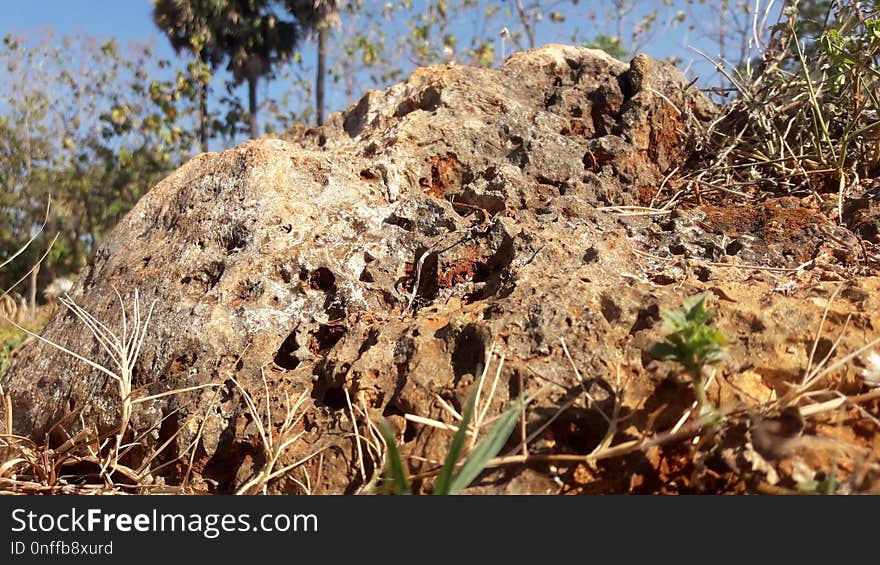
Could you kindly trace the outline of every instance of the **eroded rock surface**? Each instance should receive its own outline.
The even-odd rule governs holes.
[[[741,394],[781,394],[805,369],[820,320],[836,285],[845,285],[831,306],[823,335],[825,352],[848,316],[848,329],[835,351],[851,351],[877,335],[878,279],[832,280],[802,265],[817,258],[842,270],[859,263],[859,251],[830,244],[823,228],[841,230],[793,200],[771,201],[760,207],[716,204],[659,215],[620,215],[651,203],[666,182],[699,159],[699,131],[718,111],[672,67],[640,55],[627,65],[595,50],[551,45],[514,55],[498,70],[446,65],[419,69],[407,80],[382,92],[373,91],[321,128],[298,128],[279,138],[261,138],[224,152],[199,155],[150,191],[108,237],[70,295],[77,303],[118,331],[121,311],[114,287],[130,302],[133,289],[156,305],[135,373],[136,398],[215,383],[136,404],[129,433],[143,445],[126,456],[133,469],[150,457],[156,480],[177,483],[191,458],[194,486],[219,493],[233,491],[264,464],[256,427],[233,377],[263,406],[265,378],[276,425],[283,417],[282,400],[308,390],[314,403],[302,425],[305,434],[283,456],[284,465],[321,451],[304,465],[314,493],[352,492],[362,485],[361,464],[371,473],[371,459],[359,453],[351,417],[355,412],[361,435],[367,433],[362,408],[395,424],[414,473],[434,467],[446,454],[449,433],[403,419],[405,413],[455,423],[438,398],[459,410],[486,362],[493,373],[505,355],[492,416],[523,386],[539,395],[528,416],[534,430],[570,399],[576,400],[540,437],[538,448],[587,453],[604,437],[604,422],[584,405],[582,385],[560,347],[563,339],[599,406],[610,411],[610,389],[624,384],[623,412],[631,416],[620,436],[672,425],[694,396],[669,365],[653,362],[647,350],[659,336],[661,308],[676,308],[687,295],[710,291],[719,326],[731,340],[729,360],[718,369],[733,386],[714,391],[734,403]],[[17,433],[59,442],[85,425],[112,431],[121,413],[115,382],[82,363],[41,343],[31,343],[8,373]],[[60,312],[43,336],[95,360],[107,362],[94,339],[72,314]],[[510,469],[475,489],[485,492],[545,492],[549,478],[529,470]],[[272,484],[280,492],[302,492],[293,480]]]

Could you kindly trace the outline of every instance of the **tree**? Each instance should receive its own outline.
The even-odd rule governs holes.
[[[171,69],[172,78],[158,80],[150,78],[169,66],[167,61],[156,61],[149,49],[134,47],[123,54],[113,41],[99,41],[89,36],[58,41],[52,35],[34,40],[7,35],[0,47],[0,64],[9,78],[0,85],[0,261],[27,241],[44,219],[47,203],[52,200],[47,227],[22,258],[6,267],[0,277],[0,286],[5,289],[20,279],[40,257],[55,234],[60,236],[39,271],[41,286],[55,276],[69,276],[85,264],[100,239],[147,190],[182,162],[192,149],[196,101],[189,74],[179,69]],[[36,293],[37,281],[30,279],[30,294]]]
[[[211,74],[223,61],[227,61],[227,70],[231,73],[235,87],[245,81],[248,85],[248,126],[251,137],[257,137],[259,132],[257,115],[259,109],[257,88],[260,78],[272,76],[274,68],[279,62],[286,61],[296,47],[299,36],[295,22],[282,19],[276,15],[280,0],[154,0],[154,22],[167,35],[174,49],[191,51],[203,66],[202,73],[192,73],[199,77],[202,110],[200,136],[204,151],[207,143],[207,89]]]
[[[226,3],[219,23],[217,36],[221,47],[229,57],[228,70],[232,73],[234,84],[248,83],[248,118],[250,135],[255,138],[259,135],[258,120],[257,86],[260,78],[273,76],[274,67],[281,62],[286,61],[293,52],[299,39],[299,32],[295,22],[281,19],[276,15],[276,3],[270,0],[231,0]]]
[[[212,73],[224,59],[226,55],[219,44],[216,34],[225,3],[225,0],[154,0],[153,20],[156,25],[168,38],[173,48],[178,54],[184,50],[189,50],[200,64],[193,67],[190,71],[197,79],[199,87],[199,139],[202,152],[208,152],[208,89]]]
[[[331,26],[338,21],[339,7],[337,0],[287,0],[286,4],[288,9],[296,18],[303,29],[317,32],[317,66],[315,86],[317,124],[322,126],[324,118],[324,108],[327,47]]]

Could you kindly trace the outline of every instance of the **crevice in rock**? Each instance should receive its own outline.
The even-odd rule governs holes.
[[[654,324],[660,320],[660,316],[659,307],[655,304],[639,309],[638,311],[636,320],[630,329],[628,334],[632,335],[639,331],[651,328]]]
[[[232,493],[237,485],[236,477],[246,463],[255,469],[261,468],[265,461],[262,450],[256,446],[255,442],[238,440],[236,436],[236,427],[234,422],[230,422],[220,434],[216,450],[205,465],[201,475],[216,482],[217,493]]]
[[[331,270],[324,267],[320,267],[310,273],[308,277],[309,287],[313,290],[319,290],[326,293],[335,290],[335,277]]]
[[[418,432],[418,430],[415,425],[405,420],[405,426],[403,432],[403,440],[404,444],[410,443],[416,439]]]
[[[340,296],[333,294],[328,294],[324,302],[323,307],[324,312],[327,314],[327,318],[333,323],[343,320],[347,317],[347,309],[346,302]]]
[[[509,293],[513,288],[511,268],[516,252],[513,238],[505,230],[503,224],[495,222],[488,232],[489,244],[496,249],[487,260],[475,262],[472,282],[481,286],[464,298],[468,302],[473,302],[483,300],[498,294],[504,289]]]
[[[422,110],[427,112],[431,112],[439,108],[442,104],[442,90],[440,85],[431,85],[426,88],[413,97],[408,98],[399,104],[395,112],[395,117],[400,118],[408,114],[417,110]]]
[[[273,362],[278,366],[287,370],[292,370],[298,368],[300,361],[296,354],[300,346],[297,342],[296,335],[296,329],[287,336],[273,357]]]
[[[320,381],[313,386],[311,397],[314,399],[317,406],[322,406],[334,411],[343,410],[348,410],[348,404],[344,389],[340,386],[330,386],[320,385]]]
[[[157,454],[156,463],[161,464],[175,459],[178,455],[177,442],[171,441],[179,432],[179,416],[177,412],[172,412],[164,417],[160,426],[156,445],[165,446],[163,450]]]
[[[456,337],[451,359],[455,384],[459,382],[464,375],[468,374],[475,376],[484,368],[487,337],[484,330],[474,324],[468,324],[462,328]]]
[[[232,253],[238,250],[245,248],[249,242],[251,234],[247,227],[240,223],[235,223],[220,233],[220,243],[227,252]]]
[[[403,286],[411,296],[415,292],[414,308],[426,305],[436,299],[439,291],[438,273],[439,263],[439,255],[435,252],[429,252],[425,247],[419,247],[416,252],[413,261],[406,264]]]
[[[185,285],[196,285],[201,291],[206,292],[214,288],[223,276],[225,269],[225,263],[218,261],[214,261],[206,264],[196,271],[189,274],[183,277],[180,282]]]
[[[310,333],[311,339],[309,345],[309,351],[317,357],[322,357],[329,353],[336,344],[343,338],[347,331],[347,326],[336,324],[321,324],[318,328]]]

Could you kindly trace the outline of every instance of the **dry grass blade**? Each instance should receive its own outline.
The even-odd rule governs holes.
[[[611,426],[611,420],[605,412],[599,408],[598,404],[591,394],[589,392],[586,385],[586,381],[578,369],[571,356],[563,338],[559,338],[565,355],[577,377],[581,385],[582,390],[585,396],[596,410],[607,423]]]
[[[419,424],[424,425],[451,432],[456,432],[459,430],[459,426],[452,425],[433,419],[408,413],[404,415],[404,419]]]
[[[126,311],[125,303],[120,293],[114,289],[122,311],[122,330],[120,334],[115,333],[106,325],[80,306],[69,295],[59,300],[86,326],[108,355],[115,370],[77,353],[58,343],[37,334],[11,321],[9,322],[20,330],[44,343],[82,362],[104,374],[117,383],[121,409],[119,424],[116,429],[116,442],[112,456],[106,459],[102,467],[102,474],[118,465],[119,453],[132,413],[132,385],[133,373],[148,327],[156,300],[152,301],[147,312],[146,317],[142,319],[138,289],[134,289],[133,298],[132,319],[129,321]]]
[[[257,474],[238,488],[235,494],[255,494],[259,492],[266,494],[269,482],[277,478],[287,471],[300,465],[301,461],[280,471],[276,470],[276,466],[288,448],[294,444],[305,432],[296,430],[306,413],[305,406],[309,398],[309,391],[305,389],[293,403],[285,391],[285,416],[277,432],[271,428],[272,424],[267,382],[265,372],[261,371],[262,379],[266,396],[266,406],[265,417],[258,409],[252,395],[233,376],[228,377],[241,392],[258,432],[266,458],[266,462]]]
[[[353,427],[355,439],[355,443],[361,478],[363,482],[367,481],[363,452],[361,444],[361,437],[358,428],[357,420],[348,390],[343,386],[343,390]]]
[[[47,205],[45,215],[43,221],[33,232],[29,239],[16,250],[8,257],[0,263],[0,269],[4,268],[22,254],[36,239],[41,234],[42,234],[49,219],[49,212],[51,205],[51,200]],[[53,240],[53,243],[57,241],[57,234]],[[49,248],[50,250],[52,246],[50,243]],[[48,254],[48,248],[46,252]],[[45,253],[43,258],[45,258]]]
[[[478,410],[474,423],[474,428],[471,440],[471,449],[475,446],[477,435],[486,418],[486,416],[496,392],[497,387],[505,361],[505,356],[501,354],[496,370],[487,400],[480,409],[479,406],[479,395],[476,406]],[[490,354],[495,350],[492,347]],[[480,380],[482,385],[483,379]],[[484,377],[486,372],[484,370]]]

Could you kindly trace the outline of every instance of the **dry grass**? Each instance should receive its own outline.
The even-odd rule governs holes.
[[[314,453],[298,461],[279,468],[278,465],[286,451],[302,437],[305,432],[301,425],[308,408],[309,390],[304,390],[294,401],[284,392],[285,415],[279,429],[275,431],[273,425],[269,388],[265,373],[261,371],[265,398],[264,409],[260,410],[252,395],[233,376],[228,377],[238,389],[245,400],[249,412],[257,428],[266,461],[260,470],[256,474],[237,489],[236,494],[266,494],[270,481],[285,477],[296,483],[306,495],[311,493],[311,482],[307,472],[305,472],[303,481],[290,474],[319,453]]]

